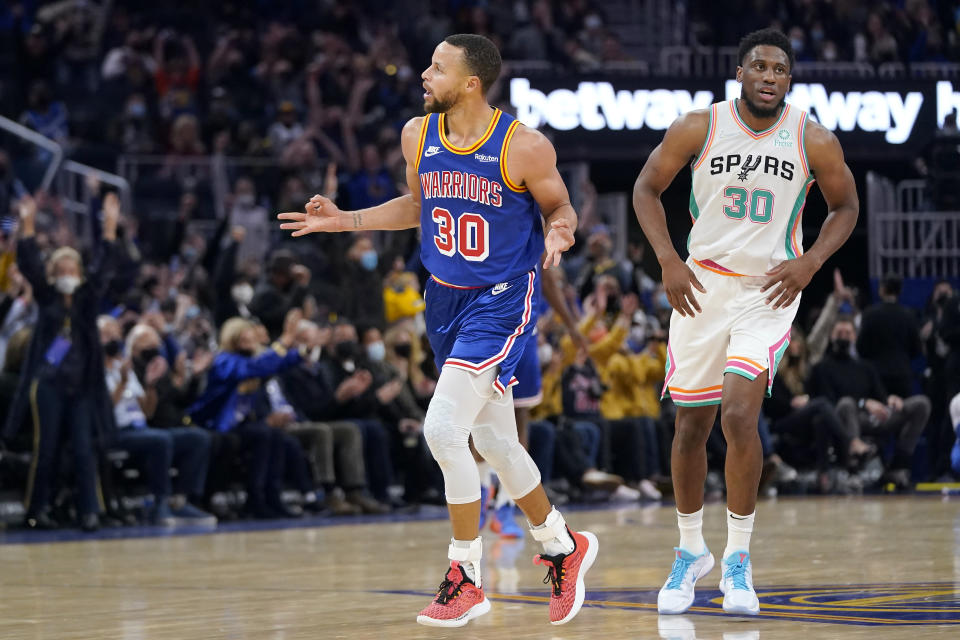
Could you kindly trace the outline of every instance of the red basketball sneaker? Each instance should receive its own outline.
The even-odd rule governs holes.
[[[585,595],[584,576],[594,563],[599,545],[596,536],[589,532],[574,532],[567,528],[576,546],[570,554],[551,556],[541,554],[535,557],[534,563],[548,566],[548,573],[544,580],[545,584],[549,582],[553,585],[549,610],[551,624],[558,625],[568,622],[574,618],[582,607]]]
[[[482,589],[476,586],[457,561],[452,561],[450,568],[438,589],[437,595],[431,604],[420,612],[417,618],[418,623],[429,626],[450,627],[459,627],[464,625],[470,620],[486,613],[490,610],[490,602],[486,599]]]

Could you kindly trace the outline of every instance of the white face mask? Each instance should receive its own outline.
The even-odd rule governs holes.
[[[234,285],[231,289],[231,296],[238,305],[248,306],[252,300],[254,293],[253,287],[248,283]]]
[[[80,286],[80,278],[76,276],[58,276],[55,281],[55,288],[61,293],[65,295],[71,295]]]
[[[367,344],[367,354],[370,359],[375,362],[382,361],[385,356],[385,344],[381,341]]]

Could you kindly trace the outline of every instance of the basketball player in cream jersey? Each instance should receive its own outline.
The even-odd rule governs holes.
[[[739,46],[737,80],[743,85],[740,98],[683,115],[673,123],[642,169],[634,188],[636,215],[660,262],[665,291],[674,310],[670,324],[667,369],[663,393],[677,404],[676,429],[672,447],[672,473],[680,532],[672,569],[658,597],[659,613],[683,613],[693,604],[695,583],[713,568],[715,561],[702,536],[703,489],[707,468],[705,445],[720,405],[721,423],[726,442],[727,544],[722,556],[720,585],[725,612],[756,615],[760,607],[753,585],[749,547],[762,462],[757,420],[764,394],[769,394],[777,366],[789,343],[790,330],[803,289],[826,260],[844,243],[856,224],[859,204],[854,181],[835,135],[786,102],[794,59],[789,40],[780,32],[770,28],[747,35]],[[679,257],[669,236],[660,196],[677,174],[688,163],[693,173],[689,210],[693,220],[686,263]],[[807,192],[816,180],[830,210],[815,243],[804,253],[801,234],[801,217]]]

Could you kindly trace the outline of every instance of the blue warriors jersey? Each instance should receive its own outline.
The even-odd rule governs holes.
[[[519,123],[511,116],[494,108],[489,125],[483,136],[469,148],[457,148],[446,139],[444,114],[428,114],[422,123],[417,160],[417,166],[421,187],[421,259],[426,269],[439,281],[457,286],[487,286],[512,280],[534,269],[544,249],[544,237],[539,208],[527,189],[513,182],[507,174],[506,156],[511,139]]]

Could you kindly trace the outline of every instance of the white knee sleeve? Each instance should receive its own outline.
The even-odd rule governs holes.
[[[463,422],[455,423],[456,403],[448,397],[435,394],[431,401],[424,421],[423,432],[427,443],[444,476],[446,499],[451,504],[466,504],[480,499],[480,481],[476,465],[468,445],[470,430]]]
[[[478,414],[493,393],[492,384],[495,371],[489,371],[478,376],[456,368],[444,367],[425,417],[423,429],[425,439],[444,476],[446,500],[452,504],[466,504],[480,499],[480,482],[477,466],[469,450],[468,442],[471,428]]]
[[[960,431],[960,393],[951,400],[949,407],[949,411],[952,425],[956,430]]]
[[[477,417],[476,423],[471,431],[476,449],[496,471],[505,490],[514,500],[524,497],[540,483],[540,473],[532,459],[520,443],[518,438],[513,403],[512,390],[508,389],[503,398],[489,400]]]

